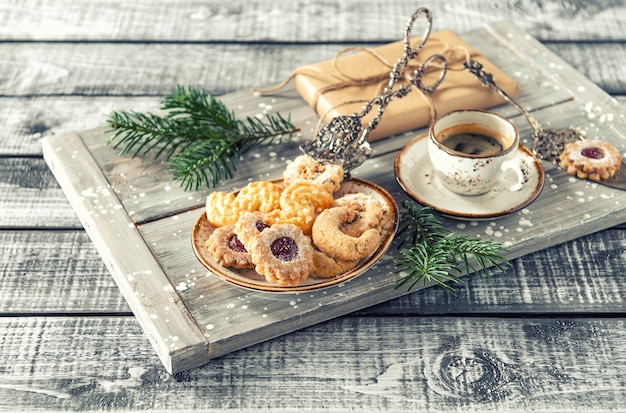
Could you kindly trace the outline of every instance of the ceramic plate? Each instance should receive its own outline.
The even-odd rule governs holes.
[[[518,210],[531,203],[540,193],[544,184],[544,172],[540,162],[529,149],[521,145],[516,156],[526,160],[530,182],[522,190],[515,192],[510,192],[503,189],[491,191],[485,194],[476,196],[463,196],[454,193],[445,188],[436,176],[429,158],[427,145],[428,143],[427,134],[418,136],[409,142],[398,154],[395,160],[394,169],[397,180],[407,194],[423,205],[429,206],[443,214],[453,217],[470,220],[476,220],[492,218],[506,215]],[[517,178],[513,175],[504,177],[512,184],[516,183]]]
[[[387,209],[389,218],[383,229],[381,246],[370,256],[362,260],[356,268],[333,278],[321,278],[309,277],[296,286],[287,287],[267,282],[264,277],[253,270],[240,270],[224,267],[218,264],[205,247],[205,243],[215,228],[208,221],[204,210],[194,225],[192,233],[192,243],[195,254],[202,264],[212,273],[226,282],[251,290],[279,293],[291,293],[309,291],[325,288],[339,284],[359,276],[376,263],[389,247],[398,226],[399,214],[397,205],[394,199],[386,190],[368,181],[353,178],[343,182],[340,189],[334,194],[335,198],[350,193],[360,192],[371,195],[380,201],[383,207]],[[282,184],[282,179],[274,182]]]

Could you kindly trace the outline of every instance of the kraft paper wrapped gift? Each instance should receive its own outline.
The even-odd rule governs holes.
[[[294,73],[294,84],[301,97],[327,122],[339,115],[348,115],[361,112],[364,104],[382,92],[389,82],[389,73],[403,53],[403,41],[397,42],[349,54],[338,54],[334,59],[298,68]],[[430,96],[439,116],[458,109],[485,109],[505,102],[498,93],[486,87],[470,73],[463,69],[463,62],[469,57],[482,63],[485,70],[493,74],[496,82],[512,97],[517,96],[518,88],[516,83],[450,29],[432,33],[417,58],[410,60],[410,66],[405,71],[407,76],[421,63],[433,54],[443,54],[448,61],[449,66],[445,79]],[[386,108],[379,124],[369,137],[371,141],[426,126],[430,123],[430,101],[414,87],[406,97],[392,100]],[[434,68],[423,77],[423,84],[428,85],[437,80],[440,71]],[[364,127],[376,114],[378,107],[374,106],[368,115],[362,119]],[[394,88],[407,83],[407,79],[399,79]],[[413,48],[418,44],[419,38],[410,40]]]

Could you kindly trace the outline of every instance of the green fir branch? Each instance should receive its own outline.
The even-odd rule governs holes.
[[[243,120],[237,119],[232,111],[221,101],[210,94],[196,88],[178,86],[175,92],[163,98],[160,109],[166,114],[160,115],[130,111],[113,111],[106,120],[112,134],[107,143],[120,150],[120,155],[129,155],[133,157],[151,155],[155,158],[163,159],[175,178],[180,181],[185,190],[196,190],[203,185],[214,187],[223,179],[231,178],[236,171],[238,162],[242,154],[253,147],[264,146],[281,142],[283,137],[290,136],[299,130],[289,120],[280,114],[266,115],[263,120],[249,117]]]
[[[508,250],[500,244],[492,241],[469,237],[446,229],[430,208],[420,208],[412,201],[403,201],[402,205],[405,209],[402,214],[399,228],[397,234],[400,239],[399,246],[401,257],[394,260],[402,277],[396,284],[396,289],[405,286],[409,292],[420,283],[424,285],[433,282],[456,296],[456,292],[451,283],[457,284],[462,283],[461,276],[465,273],[475,272],[486,275],[491,282],[491,275],[493,271],[504,271],[509,264],[504,255]]]

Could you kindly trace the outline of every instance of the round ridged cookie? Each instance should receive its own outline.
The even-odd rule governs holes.
[[[234,226],[229,225],[216,228],[207,240],[205,244],[208,250],[218,263],[223,266],[241,269],[254,267],[250,254],[234,232]]]
[[[205,208],[207,219],[211,224],[217,227],[220,227],[228,225],[234,225],[238,218],[239,212],[233,207],[235,198],[235,193],[228,193],[220,191],[215,191],[208,195]]]
[[[333,205],[334,199],[330,193],[322,188],[309,182],[295,182],[284,189],[280,198],[280,210],[277,210],[270,214],[271,218],[274,223],[286,223],[296,225],[306,234],[310,234],[314,222],[318,214]]]
[[[360,260],[342,260],[328,256],[328,255],[321,251],[314,249],[314,266],[311,275],[318,278],[332,278],[344,273],[356,267]]]
[[[256,181],[248,184],[237,193],[228,193],[217,191],[210,194],[207,198],[205,209],[208,221],[215,226],[234,225],[238,219],[242,212],[251,212],[258,211],[266,213],[280,208],[280,198],[282,191],[281,187],[269,181]]]
[[[265,277],[267,281],[285,286],[294,286],[308,277],[313,267],[313,248],[309,237],[305,236],[297,226],[289,224],[276,224],[263,231],[256,237],[251,240],[248,246],[252,261],[257,272]]]
[[[345,223],[341,228],[343,232],[353,237],[357,237],[367,230],[373,228],[380,231],[386,221],[386,217],[381,203],[372,196],[361,192],[347,194],[339,198],[334,201],[334,207],[345,206],[354,210],[358,213],[358,217],[352,222]]]
[[[599,180],[609,179],[619,172],[621,164],[622,157],[618,150],[608,143],[595,140],[581,140],[566,144],[560,156],[561,166],[566,169],[569,173],[577,176],[582,179]]]
[[[250,183],[239,191],[234,201],[234,205],[240,212],[247,211],[259,211],[263,213],[269,212],[279,207],[280,203],[280,199],[282,191],[281,187],[270,181],[256,181]]]
[[[247,211],[242,213],[234,226],[234,231],[237,235],[240,241],[245,245],[246,245],[263,231],[271,226],[271,219],[265,214],[258,211],[250,212]]]

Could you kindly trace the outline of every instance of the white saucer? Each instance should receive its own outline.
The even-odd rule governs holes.
[[[456,194],[445,188],[436,176],[429,158],[427,145],[428,141],[426,134],[422,134],[411,140],[397,155],[395,160],[394,169],[397,180],[405,192],[421,204],[430,207],[446,215],[467,220],[477,220],[503,216],[518,210],[531,203],[540,193],[543,187],[545,178],[543,169],[540,162],[529,149],[521,145],[517,153],[517,157],[526,160],[530,182],[519,191],[511,192],[501,189],[495,189],[485,194],[476,196],[465,196]],[[510,180],[514,185],[516,176],[505,177],[506,181]]]

